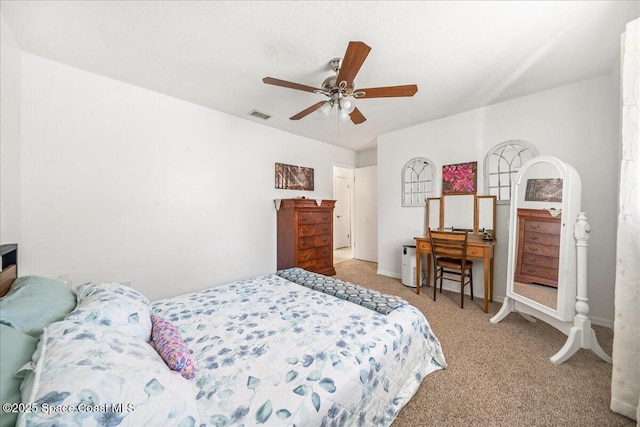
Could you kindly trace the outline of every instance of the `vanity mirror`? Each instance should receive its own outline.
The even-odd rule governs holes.
[[[443,195],[441,199],[442,207],[442,215],[441,226],[444,230],[451,229],[469,230],[474,232],[474,227],[476,207],[475,205],[476,199],[476,194],[457,195]]]
[[[476,218],[475,228],[479,234],[483,234],[486,240],[491,240],[495,239],[496,207],[496,196],[477,196],[476,201],[476,211],[475,220]]]
[[[440,221],[441,211],[441,198],[427,198],[427,228],[434,230],[439,230],[441,227]],[[425,234],[426,236],[426,229]]]
[[[495,237],[496,196],[478,196],[471,194],[466,195],[446,195],[440,198],[427,198],[426,222],[426,226],[432,230],[444,230],[453,228],[458,229],[466,229],[478,235]]]
[[[584,213],[580,213],[581,183],[579,176],[573,167],[552,156],[539,156],[530,160],[523,165],[514,178],[510,216],[506,298],[501,309],[490,321],[497,324],[513,311],[518,311],[549,323],[569,336],[566,345],[550,359],[554,363],[561,363],[573,354],[578,348],[590,348],[604,359],[609,358],[599,347],[587,316],[588,310],[586,294],[586,253],[577,258],[577,248],[586,251],[589,230]]]

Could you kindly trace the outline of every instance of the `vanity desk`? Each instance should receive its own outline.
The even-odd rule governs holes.
[[[494,248],[496,243],[494,231],[495,227],[495,216],[496,196],[477,196],[473,194],[463,195],[445,195],[440,198],[431,198],[427,200],[427,227],[436,230],[445,230],[458,229],[469,230],[467,245],[467,258],[483,261],[484,274],[484,312],[488,313],[488,303],[493,300],[494,278]],[[427,286],[430,286],[432,267],[430,238],[423,236],[414,238],[416,243],[416,293],[420,295],[421,279],[421,254],[427,254],[427,272],[426,276]],[[488,229],[492,237],[490,240],[483,238]]]
[[[483,240],[481,235],[469,234],[467,245],[467,258],[482,260],[484,268],[484,312],[488,313],[488,302],[493,300],[494,276],[494,252],[495,240],[489,241]],[[421,273],[421,253],[427,253],[427,284],[429,287],[432,267],[431,256],[431,246],[428,237],[415,237],[416,245],[416,291],[419,295],[421,283],[419,271]]]

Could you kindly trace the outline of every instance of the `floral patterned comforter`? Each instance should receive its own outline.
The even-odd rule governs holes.
[[[196,400],[201,424],[209,426],[244,426],[261,425],[284,426],[387,426],[416,391],[425,375],[447,366],[439,343],[422,313],[410,304],[399,307],[387,316],[347,301],[298,285],[274,274],[155,302],[152,310],[175,324],[189,348],[197,366],[194,382],[198,390]]]

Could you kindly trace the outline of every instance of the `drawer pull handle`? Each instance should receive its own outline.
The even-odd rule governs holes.
[[[536,230],[540,228],[540,226],[538,225],[530,225],[531,230],[532,229],[535,229]]]
[[[533,263],[537,263],[538,261],[537,257],[531,257],[530,256],[529,261]]]
[[[538,250],[538,248],[534,246],[532,247],[530,247],[529,250],[533,252],[537,252]]]
[[[527,268],[527,271],[531,273],[535,273],[536,271],[536,269],[534,268]]]
[[[529,236],[530,240],[534,240],[535,241],[539,239],[539,237],[537,236],[530,236],[530,238]]]

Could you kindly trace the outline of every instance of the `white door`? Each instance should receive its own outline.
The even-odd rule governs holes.
[[[351,233],[350,229],[351,225],[351,208],[350,204],[351,196],[351,192],[349,180],[347,177],[335,176],[335,196],[336,202],[334,210],[334,249],[337,249],[351,246]]]
[[[362,168],[355,169],[354,196],[354,213],[355,219],[354,224],[354,258],[374,262],[378,260],[377,254],[378,234],[377,223],[378,219],[377,210],[377,166],[371,166]]]

